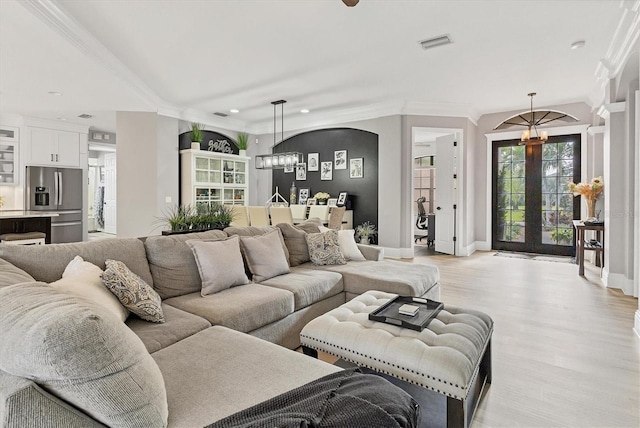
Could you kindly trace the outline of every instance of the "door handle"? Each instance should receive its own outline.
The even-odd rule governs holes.
[[[58,154],[56,154],[55,157],[56,162],[58,162],[59,161],[58,156]]]
[[[54,159],[54,155],[52,152],[51,156],[51,160],[53,163]]]

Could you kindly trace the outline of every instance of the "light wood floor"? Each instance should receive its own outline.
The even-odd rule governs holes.
[[[599,277],[600,269],[585,263],[585,277],[578,277],[575,264],[517,259],[493,256],[493,252],[476,252],[471,257],[436,256],[416,257],[413,263],[432,263],[439,267],[441,274],[441,300],[447,304],[477,309],[486,312],[494,319],[495,325],[492,344],[493,382],[485,392],[473,422],[473,428],[497,427],[640,427],[640,341],[632,330],[634,314],[638,307],[638,301],[616,290],[604,288]]]

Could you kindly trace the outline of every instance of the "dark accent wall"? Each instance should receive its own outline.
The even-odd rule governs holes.
[[[348,128],[335,128],[310,131],[290,137],[274,147],[273,153],[279,153],[296,151],[304,154],[304,162],[308,163],[308,153],[319,153],[319,162],[334,161],[334,151],[347,150],[347,169],[336,170],[334,163],[333,180],[321,180],[321,171],[309,171],[307,166],[307,179],[303,181],[296,180],[295,168],[293,173],[286,173],[282,170],[273,170],[273,192],[278,185],[280,194],[289,200],[289,192],[292,182],[296,183],[297,188],[310,188],[310,198],[316,193],[322,191],[329,193],[337,199],[339,192],[348,191],[350,205],[354,215],[354,227],[366,221],[378,225],[378,135],[367,131]],[[353,158],[363,158],[363,178],[350,178],[349,160]]]
[[[203,140],[201,143],[201,150],[233,154],[239,154],[239,150],[236,144],[235,140],[223,134],[217,132],[204,130],[203,133]],[[191,148],[190,130],[179,135],[179,149],[182,150]]]

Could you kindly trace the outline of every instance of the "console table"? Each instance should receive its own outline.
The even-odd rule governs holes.
[[[604,223],[596,224],[586,224],[581,220],[573,220],[573,224],[576,230],[576,262],[579,266],[579,275],[584,277],[584,254],[585,250],[594,251],[596,258],[595,265],[598,267],[604,267],[604,253],[605,249],[604,230]],[[597,232],[595,241],[587,241],[585,238],[585,231],[589,231],[588,230]]]

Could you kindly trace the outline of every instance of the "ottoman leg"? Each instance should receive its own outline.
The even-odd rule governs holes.
[[[302,345],[302,348],[303,354],[317,359],[318,357],[318,352],[314,349],[308,347],[304,345]]]
[[[486,378],[485,382],[488,384],[492,384],[492,375],[491,352],[491,338],[490,338],[483,356],[480,363],[480,370],[485,374]]]
[[[447,428],[467,428],[467,423],[466,425],[467,418],[465,412],[465,405],[464,401],[456,399],[452,397],[447,397]]]

